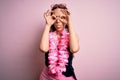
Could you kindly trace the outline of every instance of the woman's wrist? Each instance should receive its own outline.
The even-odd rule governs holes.
[[[45,29],[50,31],[51,25],[47,24],[46,23]]]
[[[51,24],[46,24],[46,27],[51,27]]]

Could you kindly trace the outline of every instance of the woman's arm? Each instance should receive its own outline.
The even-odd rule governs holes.
[[[45,28],[41,37],[40,44],[40,50],[43,52],[48,52],[49,48],[49,37],[50,25],[48,25],[46,24]]]
[[[55,21],[52,17],[51,15],[51,11],[49,9],[45,14],[44,12],[44,17],[46,21],[46,25],[42,35],[41,37],[40,44],[40,50],[43,52],[48,52],[49,48],[49,32],[51,27]]]
[[[70,12],[68,10],[67,12],[68,16],[67,14],[68,20],[68,27],[70,35],[70,51],[73,53],[75,53],[79,51],[80,49],[79,39],[77,34],[74,30],[71,19]]]
[[[73,53],[75,53],[79,51],[80,49],[79,40],[78,36],[75,32],[71,23],[69,23],[68,28],[69,28],[70,38],[70,51]]]

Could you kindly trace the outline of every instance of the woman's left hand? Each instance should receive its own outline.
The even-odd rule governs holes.
[[[68,9],[63,10],[64,9],[60,10],[66,15],[66,20],[62,21],[65,23],[67,21],[68,26],[70,23],[71,25],[71,16],[70,11],[66,10]]]

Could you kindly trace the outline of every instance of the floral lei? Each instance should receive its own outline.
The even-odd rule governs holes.
[[[48,69],[49,67],[49,73],[58,75],[61,74],[66,71],[66,66],[68,62],[69,53],[67,49],[67,48],[69,44],[69,34],[65,28],[61,33],[61,35],[60,39],[58,39],[57,34],[57,32],[56,31],[52,32],[49,33],[49,48],[50,48],[48,56],[49,64]]]

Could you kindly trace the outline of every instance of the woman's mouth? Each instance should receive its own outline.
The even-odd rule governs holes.
[[[56,25],[57,29],[58,28],[62,27],[60,25]]]

